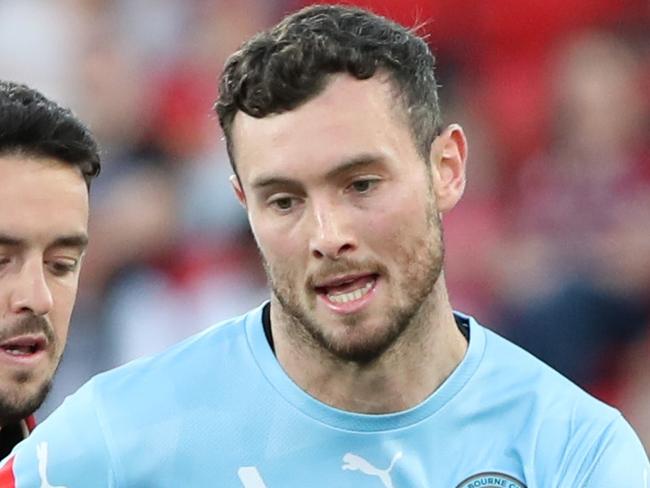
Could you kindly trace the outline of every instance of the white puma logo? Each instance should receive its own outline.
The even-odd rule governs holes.
[[[381,480],[385,488],[394,488],[391,478],[389,473],[393,468],[397,460],[398,460],[403,456],[401,451],[395,454],[388,468],[382,470],[377,468],[365,459],[352,453],[346,453],[343,457],[343,463],[342,470],[358,470],[367,475],[376,476]]]
[[[238,476],[244,487],[245,488],[266,488],[266,485],[256,467],[252,466],[248,466],[244,467],[240,467],[238,471]]]
[[[46,442],[42,442],[37,445],[38,470],[41,483],[40,488],[67,488],[64,486],[57,486],[51,485],[47,479],[47,466],[48,450],[48,446]]]

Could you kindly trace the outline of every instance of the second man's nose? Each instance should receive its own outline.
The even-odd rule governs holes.
[[[50,312],[53,306],[53,297],[50,289],[42,262],[37,262],[35,260],[31,262],[25,262],[15,278],[11,295],[11,308],[13,313],[19,313],[28,311],[36,315],[44,315]]]

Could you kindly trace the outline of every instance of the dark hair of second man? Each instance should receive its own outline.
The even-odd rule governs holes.
[[[0,155],[13,154],[35,157],[48,157],[78,167],[89,189],[91,180],[100,173],[100,159],[98,145],[90,131],[70,110],[62,107],[36,90],[23,84],[0,80]]]

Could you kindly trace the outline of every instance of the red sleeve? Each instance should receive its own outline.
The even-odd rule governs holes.
[[[0,469],[0,488],[16,488],[15,479],[13,471],[14,457],[12,456]]]

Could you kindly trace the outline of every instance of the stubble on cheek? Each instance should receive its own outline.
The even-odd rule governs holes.
[[[287,253],[272,262],[266,259],[258,241],[258,247],[270,286],[282,309],[287,336],[299,344],[326,349],[335,355],[347,359],[369,360],[379,355],[398,339],[400,335],[424,314],[423,309],[442,271],[443,249],[441,222],[436,209],[435,199],[430,189],[425,208],[418,218],[404,218],[404,214],[386,217],[384,223],[394,225],[393,232],[387,233],[384,241],[377,241],[376,253],[382,251],[385,262],[344,258],[336,261],[323,259],[314,269],[307,271],[306,266],[294,265],[295,257]],[[376,272],[384,282],[382,295],[386,301],[382,314],[369,314],[365,312],[341,317],[338,326],[331,327],[326,323],[319,322],[317,315],[317,295],[314,284],[333,276],[357,271]]]

